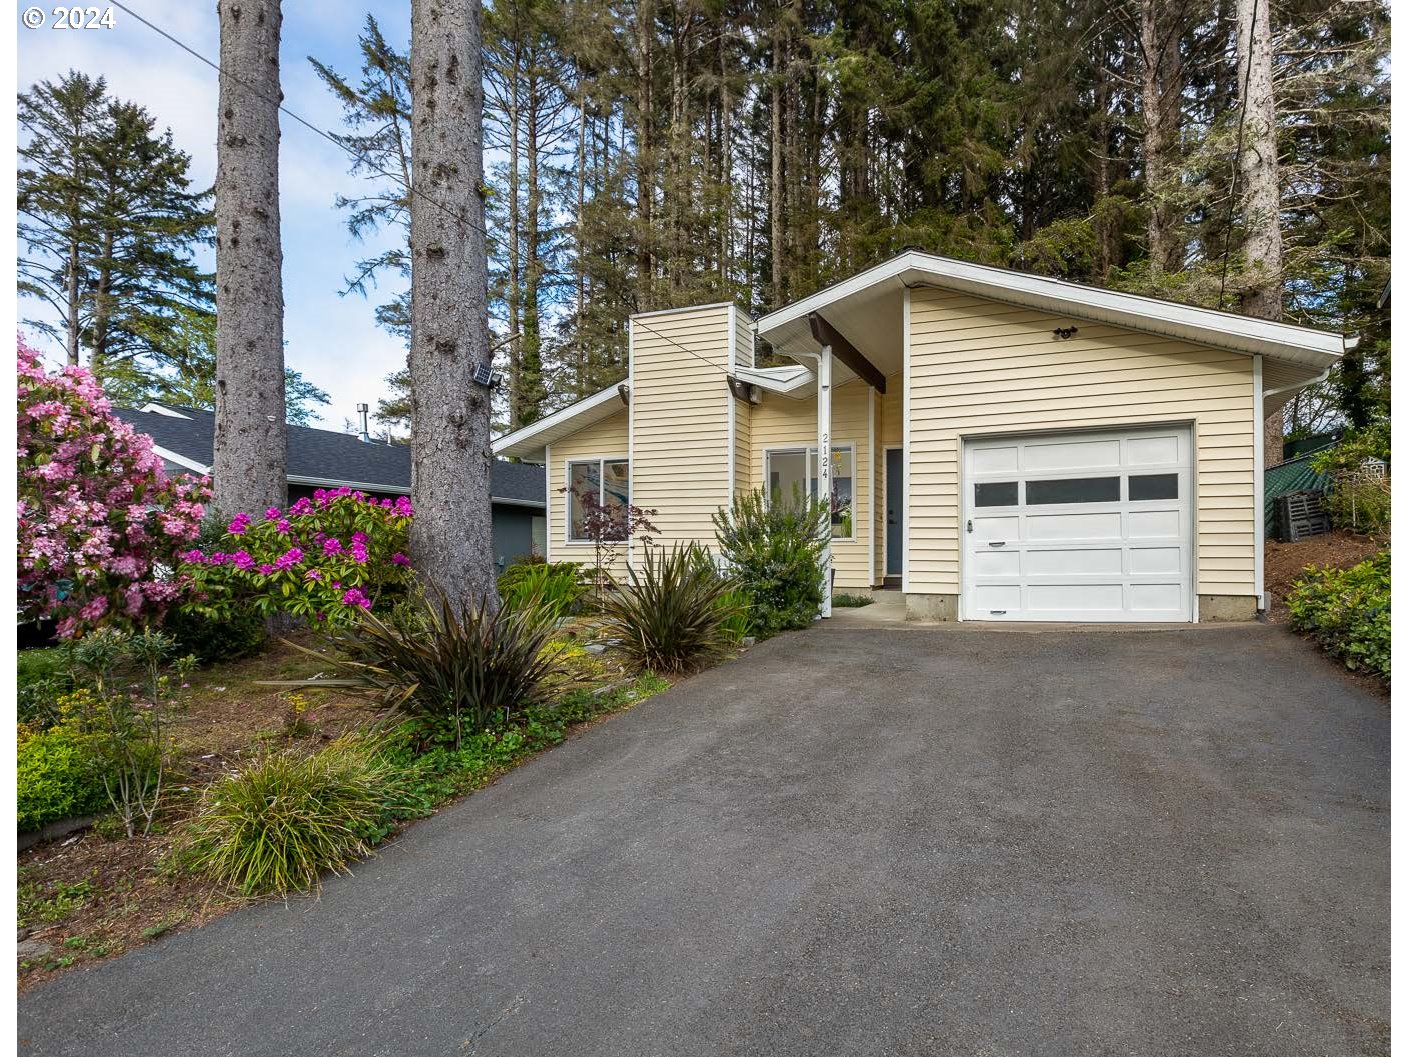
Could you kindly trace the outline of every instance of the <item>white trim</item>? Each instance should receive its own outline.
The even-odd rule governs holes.
[[[545,486],[545,527],[544,558],[545,562],[551,562],[551,541],[552,537],[551,524],[552,489],[551,474],[551,445],[545,445],[545,462],[544,466]]]
[[[140,412],[156,414],[164,417],[168,417],[191,421],[191,417],[178,411],[161,404],[154,402],[149,402],[138,409]]]
[[[1327,356],[1338,360],[1347,345],[1344,335],[1078,284],[1072,282],[971,263],[911,250],[759,319],[758,328],[764,335],[826,306],[885,282],[898,281],[907,286],[926,283],[988,297],[1090,317],[1132,329],[1166,333],[1216,347],[1250,354],[1261,353],[1324,368]]]
[[[903,504],[902,531],[901,589],[903,594],[910,593],[910,550],[911,482],[913,478],[911,471],[911,397],[912,389],[911,366],[911,290],[907,287],[903,292],[902,361],[902,500]],[[961,621],[963,617],[961,602],[956,615]],[[959,595],[962,597],[962,569]],[[962,552],[962,539],[958,543]]]
[[[1265,590],[1264,569],[1265,541],[1265,512],[1264,508],[1266,423],[1264,415],[1263,366],[1261,355],[1254,355],[1253,360],[1253,374],[1254,478],[1255,549],[1254,554],[1254,582],[1259,610],[1266,611],[1269,607]]]
[[[705,304],[682,306],[681,307],[632,313],[628,320],[686,312],[700,311],[713,308],[731,307],[733,302],[725,301]]]
[[[633,495],[631,491],[632,486],[630,464],[629,458],[620,454],[606,454],[602,455],[573,455],[564,458],[564,488],[571,489],[571,467],[575,464],[589,464],[594,462],[598,463],[599,491],[599,502],[601,502],[601,492],[605,487],[605,476],[601,464],[608,462],[628,462],[628,503],[632,502]],[[574,539],[570,537],[571,523],[570,491],[563,493],[564,503],[564,530],[563,545],[568,547],[585,546],[594,546],[590,539]],[[632,537],[628,536],[626,542],[629,548]]]
[[[152,448],[153,452],[166,460],[201,474],[208,474],[212,471],[209,465],[201,464],[193,459],[153,443]]]
[[[530,442],[538,435],[566,424],[578,416],[599,408],[610,400],[619,400],[618,383],[580,400],[492,442],[492,451],[497,457],[508,449]]]
[[[540,501],[526,499],[491,496],[491,502],[494,504],[512,506],[518,506],[540,510],[546,509]],[[380,489],[384,491],[387,489]]]
[[[814,372],[810,368],[800,365],[762,368],[750,367],[737,367],[734,374],[740,380],[778,394],[798,398],[808,395],[815,380]]]
[[[735,502],[737,449],[736,430],[736,400],[731,392],[726,391],[727,409],[727,488],[724,508],[732,510]],[[737,307],[731,303],[727,315],[728,338],[727,343],[727,356],[728,374],[734,374],[737,366]]]
[[[868,582],[873,588],[877,582],[875,529],[876,525],[876,453],[875,422],[876,390],[868,385],[868,436],[867,447],[869,488],[868,493],[868,516],[867,527],[868,549]],[[854,470],[853,489],[855,488],[856,475]],[[854,464],[857,459],[853,456]]]
[[[632,502],[636,494],[634,479],[634,428],[636,400],[629,400],[627,408],[627,450],[628,472],[628,504]],[[628,319],[628,346],[627,381],[628,391],[634,393],[634,315]],[[634,556],[634,542],[629,532],[625,548],[625,560],[629,576]],[[565,499],[569,498],[565,492]]]
[[[829,619],[832,615],[833,584],[835,571],[832,551],[834,539],[831,532],[832,510],[831,504],[832,490],[832,450],[835,446],[831,428],[832,388],[832,350],[830,345],[823,345],[818,358],[817,395],[817,496],[826,503],[828,531],[822,555],[823,582],[821,616]],[[856,534],[856,516],[854,501],[855,479],[855,451],[854,446],[852,450],[853,473],[852,537]]]

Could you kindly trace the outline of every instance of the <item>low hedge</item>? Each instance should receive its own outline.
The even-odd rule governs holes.
[[[1373,672],[1388,680],[1390,676],[1390,610],[1390,552],[1387,547],[1371,558],[1348,569],[1308,568],[1295,585],[1287,600],[1294,628],[1311,633],[1330,654],[1339,658],[1352,670]]]

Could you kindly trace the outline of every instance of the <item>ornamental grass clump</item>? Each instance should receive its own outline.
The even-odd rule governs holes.
[[[260,759],[241,772],[228,774],[208,786],[186,835],[191,866],[210,873],[216,880],[248,897],[311,889],[326,871],[344,869],[349,862],[368,853],[370,839],[410,795],[397,769],[381,755],[377,741],[348,735],[313,755],[289,749]]]
[[[539,699],[542,681],[556,666],[551,651],[544,651],[555,627],[538,609],[493,608],[486,602],[458,605],[437,588],[429,588],[386,617],[363,611],[351,627],[332,636],[342,659],[335,662],[343,673],[382,695],[398,711],[417,722],[427,743],[448,740],[458,749],[464,737],[504,723]]]
[[[589,587],[581,581],[580,565],[573,562],[547,563],[542,561],[514,563],[498,578],[497,587],[504,607],[514,611],[538,610],[545,619],[559,620],[572,614]]]
[[[603,603],[605,626],[620,639],[620,647],[638,670],[670,674],[685,671],[724,651],[736,630],[738,606],[732,582],[720,575],[707,551],[695,544],[686,547],[674,546],[668,553],[659,548],[646,548],[640,568],[631,566],[629,587],[611,593]]]

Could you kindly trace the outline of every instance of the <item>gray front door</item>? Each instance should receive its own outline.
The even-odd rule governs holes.
[[[886,474],[885,487],[886,511],[886,576],[901,576],[903,569],[904,519],[904,496],[903,449],[893,448],[885,451]]]

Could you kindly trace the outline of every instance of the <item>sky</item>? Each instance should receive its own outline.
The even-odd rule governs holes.
[[[375,326],[374,308],[401,288],[394,278],[366,297],[339,294],[356,261],[377,251],[378,242],[356,242],[346,230],[345,215],[334,206],[337,193],[352,194],[361,178],[348,175],[349,155],[313,132],[281,114],[280,175],[286,363],[331,395],[331,405],[318,409],[327,428],[341,429],[345,419],[355,419],[357,402],[375,403],[386,391],[384,376],[405,363],[402,341]],[[170,127],[177,145],[192,156],[193,185],[212,186],[216,169],[217,73],[212,69],[118,9],[114,29],[68,30],[19,28],[17,91],[24,91],[38,81],[57,79],[71,69],[105,77],[111,95],[146,107],[161,127]],[[329,0],[284,0],[280,77],[287,107],[319,128],[339,131],[342,110],[315,75],[307,59],[312,55],[354,81],[359,68],[357,39],[365,13],[374,13],[388,38],[400,49],[409,41],[409,0],[363,0],[355,5]],[[125,4],[211,60],[218,58],[218,25],[214,0],[124,0]],[[30,341],[58,363],[63,349],[41,334],[28,333]],[[20,318],[36,316],[39,303],[27,299],[20,304]],[[213,270],[213,252],[202,262]]]

